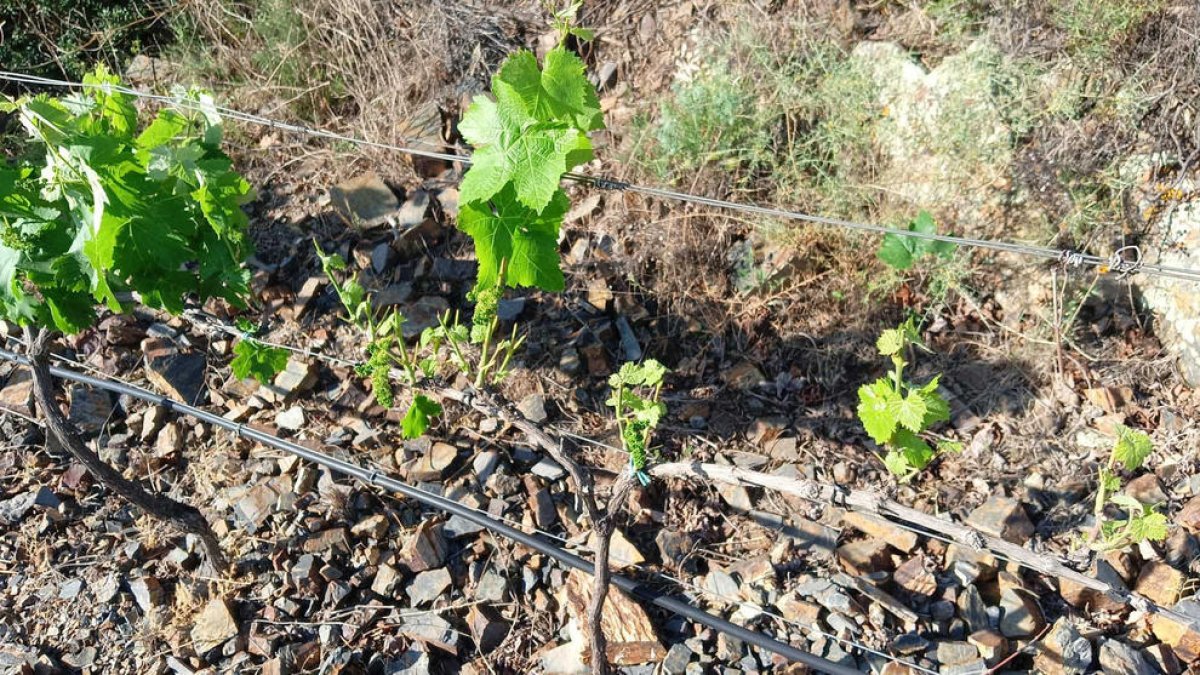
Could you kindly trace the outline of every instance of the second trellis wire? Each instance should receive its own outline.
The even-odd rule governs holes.
[[[1071,250],[1002,241],[912,231],[764,206],[734,202],[601,177],[570,172],[563,175],[568,180],[602,189],[625,191],[651,197],[789,220],[793,220],[875,234],[890,234],[908,238],[949,243],[959,246],[1020,254],[1058,262],[1073,267],[1086,266],[1124,276],[1141,273],[1200,283],[1200,270],[1145,262],[1141,248],[1124,245],[1107,258]],[[117,85],[78,82],[0,71],[0,80],[49,87],[104,89],[200,112],[215,112],[224,118],[324,139],[433,159],[471,164],[470,156],[415,148],[375,141],[285,122],[187,98],[155,94]],[[441,149],[446,145],[412,138],[408,141]]]

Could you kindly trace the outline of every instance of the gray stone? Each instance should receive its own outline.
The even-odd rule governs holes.
[[[146,376],[161,392],[188,404],[195,405],[199,403],[205,387],[205,376],[207,369],[207,356],[202,352],[181,352],[174,343],[160,338],[149,338],[142,343]]]
[[[1001,597],[1001,607],[1004,611],[1000,623],[1000,631],[1004,636],[1009,638],[1030,637],[1038,634],[1044,627],[1046,622],[1037,600],[1032,594],[1020,589],[1007,588],[1003,591]]]
[[[309,390],[316,384],[318,372],[315,366],[303,360],[295,359],[290,359],[284,370],[277,373],[268,391],[285,401],[290,401]]]
[[[395,251],[388,242],[382,242],[374,247],[371,254],[371,261],[372,271],[377,275],[381,275],[389,269],[395,261],[397,255]]]
[[[412,283],[407,282],[400,282],[400,283],[389,285],[378,291],[373,294],[371,299],[373,308],[378,309],[401,305],[411,298],[413,291]]]
[[[80,431],[87,435],[91,435],[99,433],[109,421],[114,411],[113,399],[109,392],[95,389],[81,384],[75,384],[70,387],[70,397],[69,419]]]
[[[507,578],[491,569],[488,569],[482,576],[477,584],[475,592],[475,599],[480,602],[499,603],[503,602],[508,589],[508,582]]]
[[[428,653],[414,649],[409,649],[397,657],[386,662],[383,667],[383,675],[431,675],[431,661]]]
[[[0,391],[0,409],[8,409],[26,416],[33,416],[33,403],[32,376],[27,369],[22,368],[14,371],[9,377],[4,386]]]
[[[1093,658],[1093,647],[1087,639],[1081,636],[1079,632],[1067,618],[1063,617],[1058,620],[1044,638],[1034,663],[1034,667],[1070,675],[1083,675],[1090,672]]]
[[[941,61],[936,68],[927,72],[904,47],[892,42],[862,41],[851,51],[850,66],[860,70],[875,87],[878,107],[890,110],[872,128],[881,156],[875,179],[886,189],[917,205],[960,204],[967,193],[987,194],[972,187],[988,184],[1003,177],[1014,155],[1012,133],[992,91],[1004,55],[989,40],[980,40]],[[955,144],[940,139],[969,137],[972,157],[965,160]],[[981,195],[972,206],[977,212],[985,199]]]
[[[409,192],[396,217],[397,226],[401,228],[410,228],[422,224],[425,220],[430,206],[430,195],[426,190],[416,189]]]
[[[471,535],[482,531],[485,527],[458,515],[454,515],[445,523],[444,530],[445,535],[453,539]]]
[[[234,509],[235,516],[247,531],[253,534],[273,511],[277,502],[279,495],[277,491],[265,484],[253,486],[237,503]]]
[[[997,495],[991,497],[968,516],[967,524],[986,534],[997,537],[1018,545],[1024,545],[1033,534],[1034,528],[1020,502],[1014,499]]]
[[[397,586],[402,578],[400,572],[393,566],[385,563],[379,566],[372,582],[371,590],[382,597],[387,598],[393,597]]]
[[[197,653],[204,654],[221,645],[238,634],[238,625],[224,600],[220,598],[213,598],[197,616],[190,634]]]
[[[713,569],[707,574],[705,582],[705,587],[713,594],[718,597],[727,601],[739,598],[739,586],[732,576],[721,570]]]
[[[1104,639],[1101,644],[1099,658],[1101,668],[1106,675],[1155,675],[1156,669],[1140,651],[1127,644],[1114,639]]]
[[[37,494],[34,492],[26,492],[6,500],[0,502],[0,520],[7,524],[15,524],[25,518],[25,517],[33,507]]]
[[[314,555],[310,554],[303,554],[297,560],[290,570],[290,576],[295,583],[302,584],[313,579],[316,573],[317,561]]]
[[[97,655],[97,649],[89,646],[72,653],[64,655],[63,662],[67,665],[72,668],[81,670],[92,666]]]
[[[298,431],[304,428],[306,421],[305,415],[303,409],[299,406],[293,406],[276,414],[274,420],[277,427],[291,431]]]
[[[655,542],[659,550],[661,560],[665,563],[677,565],[681,564],[692,554],[695,538],[691,534],[670,529],[662,528],[655,537]]]
[[[415,340],[425,329],[439,325],[439,320],[449,309],[449,303],[445,298],[438,296],[424,296],[413,302],[405,303],[403,313],[405,321],[402,326],[402,334],[405,340]]]
[[[162,602],[162,590],[159,581],[152,577],[142,577],[130,580],[129,584],[130,590],[137,604],[144,612],[148,613],[160,606]]]
[[[543,424],[548,418],[545,407],[545,399],[543,395],[539,394],[530,394],[523,398],[517,406],[518,409],[527,419],[536,424]]]
[[[414,606],[420,606],[431,603],[442,595],[450,585],[452,581],[449,571],[444,567],[418,573],[407,588],[407,593],[411,602]]]
[[[84,586],[84,581],[78,578],[74,578],[67,581],[60,585],[59,596],[60,599],[70,600],[76,598],[82,590]]]
[[[424,613],[418,616],[406,617],[400,627],[400,632],[411,639],[417,640],[451,653],[456,653],[460,638],[460,632],[444,619],[435,613]]]
[[[988,617],[987,608],[978,590],[973,584],[965,588],[958,598],[958,603],[960,614],[967,624],[971,633],[991,628],[991,623]]]
[[[521,298],[503,299],[499,301],[497,308],[497,318],[501,321],[509,322],[514,321],[523,313],[526,305],[526,299],[522,297]]]
[[[110,602],[116,597],[120,589],[120,580],[114,572],[107,575],[96,585],[92,589],[96,601],[102,604]]]
[[[497,452],[488,450],[481,452],[473,459],[472,466],[476,476],[477,483],[481,486],[486,483],[488,479],[496,469],[498,467],[500,458]]]
[[[937,643],[936,656],[939,663],[944,666],[952,666],[971,662],[979,658],[979,653],[976,647],[966,642],[952,641],[946,641]]]
[[[664,675],[683,675],[693,655],[692,650],[687,647],[684,643],[675,643],[669,650],[666,656],[662,662],[662,671]]]
[[[335,210],[350,224],[365,227],[370,227],[382,224],[399,209],[400,204],[395,194],[379,176],[372,172],[341,183],[329,189],[330,201]]]
[[[531,470],[533,474],[551,481],[556,481],[563,478],[567,475],[564,469],[550,458],[544,458],[533,466]]]
[[[924,652],[929,645],[928,640],[914,633],[906,633],[895,637],[892,643],[892,650],[903,655],[910,655]]]
[[[1189,284],[1166,277],[1139,275],[1137,281],[1146,304],[1161,317],[1161,334],[1170,353],[1179,357],[1182,372],[1192,387],[1200,386],[1200,297]],[[1190,200],[1164,208],[1148,242],[1147,262],[1194,269],[1200,268],[1200,201]]]

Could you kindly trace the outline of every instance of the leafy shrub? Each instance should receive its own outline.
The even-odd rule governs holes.
[[[1167,517],[1153,504],[1144,504],[1131,496],[1119,493],[1121,480],[1117,473],[1117,465],[1122,466],[1127,471],[1134,471],[1140,468],[1153,451],[1153,446],[1146,433],[1117,424],[1115,441],[1106,465],[1099,469],[1095,513],[1099,522],[1099,531],[1102,541],[1093,546],[1101,550],[1119,549],[1145,541],[1160,541],[1167,537]],[[1106,518],[1104,514],[1105,508],[1110,502],[1125,511],[1125,518],[1115,519]]]
[[[187,296],[220,297],[241,306],[248,292],[249,274],[242,264],[251,247],[245,234],[248,218],[240,207],[252,197],[249,184],[233,170],[231,161],[221,150],[221,118],[211,109],[204,113],[165,109],[139,134],[138,114],[129,96],[99,87],[61,99],[40,96],[1,103],[0,112],[14,113],[29,135],[26,153],[0,172],[0,313],[21,325],[52,326],[65,333],[77,333],[94,323],[97,303],[119,312],[134,291],[144,305],[179,313]],[[119,84],[102,67],[84,79],[89,84]],[[213,103],[202,93],[179,91],[203,108]]]
[[[874,441],[886,449],[886,455],[880,458],[889,472],[907,482],[931,462],[938,452],[957,451],[960,447],[957,442],[942,441],[937,444],[937,452],[921,435],[937,423],[949,420],[949,406],[937,392],[939,376],[924,385],[918,385],[904,379],[903,372],[908,363],[904,356],[910,347],[926,349],[920,340],[913,320],[909,319],[898,327],[884,331],[876,343],[880,355],[890,357],[894,368],[889,374],[859,388],[857,414],[864,428]]]
[[[5,69],[44,76],[80,79],[99,62],[120,71],[132,56],[170,39],[170,32],[158,18],[162,8],[147,0],[2,0],[0,5],[0,62]]]

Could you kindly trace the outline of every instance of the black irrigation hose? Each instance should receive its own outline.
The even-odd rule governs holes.
[[[427,505],[461,517],[590,575],[594,565],[589,561],[497,520],[485,516],[454,501],[426,492],[382,474],[378,470],[365,468],[231,421],[220,416],[125,383],[95,377],[65,368],[51,366],[51,374],[57,377],[152,403],[235,433],[240,436],[275,448],[377,487],[401,494]],[[861,671],[843,666],[700,610],[689,604],[667,596],[627,577],[613,575],[610,582],[620,590],[690,620],[831,675],[856,675]],[[0,348],[0,358],[30,367],[30,358]]]

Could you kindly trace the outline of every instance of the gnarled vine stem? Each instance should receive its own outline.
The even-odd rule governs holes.
[[[105,462],[82,439],[78,431],[60,409],[54,394],[54,379],[50,371],[49,344],[52,334],[49,330],[25,327],[24,332],[29,347],[34,395],[50,432],[67,451],[99,482],[151,516],[169,523],[184,532],[197,536],[212,567],[218,571],[224,571],[228,564],[221,551],[217,538],[207,521],[198,509],[165,496],[152,494],[136,481],[128,479],[116,469]]]

